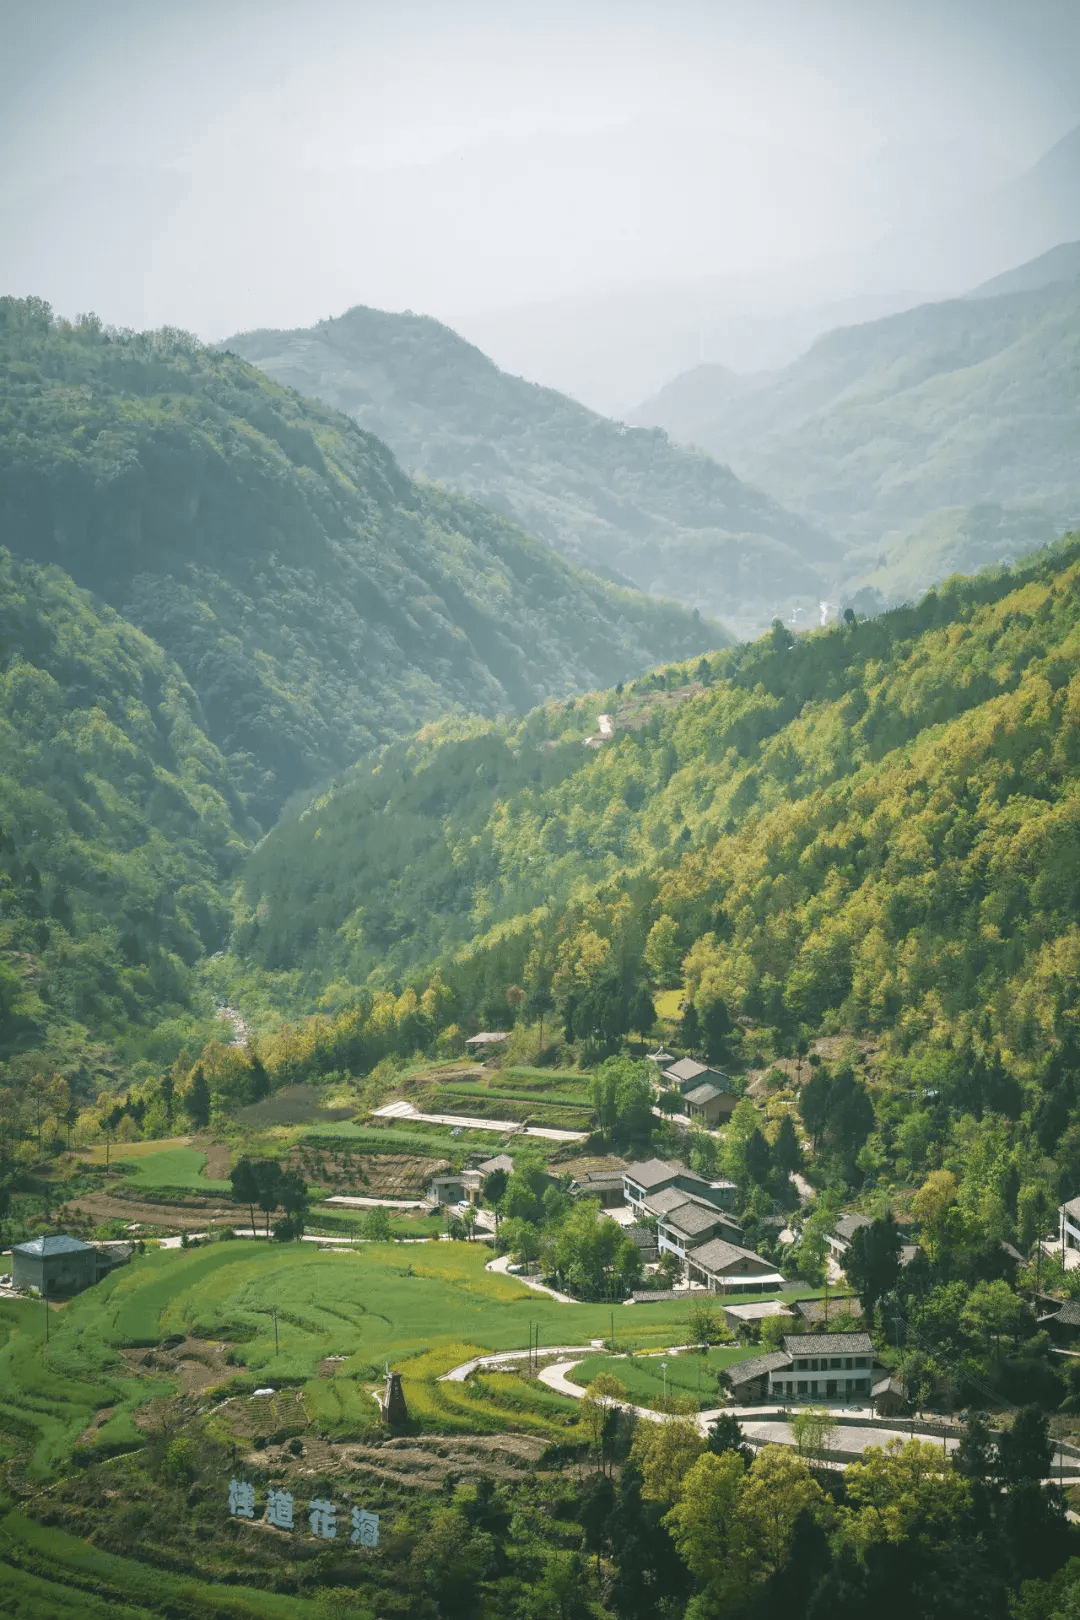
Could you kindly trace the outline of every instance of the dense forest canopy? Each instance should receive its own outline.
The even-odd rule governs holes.
[[[117,334],[89,316],[73,324],[57,320],[41,300],[0,299],[0,516],[6,545],[16,554],[64,568],[151,636],[180,665],[200,700],[208,732],[225,755],[253,816],[267,827],[291,792],[310,786],[372,749],[446,713],[525,711],[546,697],[623,679],[661,660],[721,646],[730,638],[686,609],[628,592],[575,570],[547,545],[492,512],[407,478],[385,445],[344,416],[301,398],[234,355],[214,353],[180,332]]]
[[[684,984],[701,1014],[715,1002],[790,1039],[821,1030],[881,1031],[900,1053],[974,1041],[997,1050],[1019,1075],[1036,1075],[1048,1052],[1070,1038],[1080,965],[1077,858],[1080,543],[1072,539],[1018,571],[951,583],[917,607],[793,639],[779,623],[762,641],[649,677],[570,712],[550,705],[515,725],[477,723],[468,734],[439,729],[344,780],[263,842],[246,868],[239,944],[265,966],[305,965],[315,985],[370,974],[377,982],[440,961],[481,1020],[498,1014],[500,985],[545,980],[568,993],[614,975],[627,995],[634,984]],[[602,701],[616,712],[616,738],[595,751],[580,745]]]
[[[194,963],[223,944],[229,928],[228,886],[251,842],[252,829],[223,756],[206,734],[197,699],[178,667],[148,637],[73,585],[63,571],[18,561],[0,549],[0,1064],[8,1074],[28,1072],[47,1056],[88,1089],[112,1071],[110,1044],[137,1034],[130,1056],[161,1033],[176,1016],[191,1021]]]

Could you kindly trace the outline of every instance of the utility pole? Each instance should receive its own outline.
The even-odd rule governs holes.
[[[613,1309],[610,1313],[611,1321],[611,1340],[610,1338],[612,1352],[615,1348],[615,1342],[613,1318]]]
[[[46,1344],[48,1345],[50,1332],[49,1310],[48,1303],[48,1287],[47,1282],[43,1276],[42,1287],[42,1295],[45,1307]]]
[[[279,1355],[278,1332],[277,1310],[273,1307],[272,1311],[274,1326],[275,1350],[275,1356]]]

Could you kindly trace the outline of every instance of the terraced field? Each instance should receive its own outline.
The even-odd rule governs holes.
[[[349,1253],[322,1252],[313,1246],[235,1242],[146,1254],[50,1315],[50,1342],[46,1347],[43,1305],[0,1301],[0,1434],[32,1474],[45,1475],[93,1423],[93,1449],[98,1453],[138,1442],[138,1409],[171,1391],[157,1372],[132,1366],[121,1354],[123,1346],[155,1346],[168,1335],[236,1346],[238,1362],[230,1386],[239,1396],[267,1381],[299,1391],[309,1419],[334,1432],[367,1434],[378,1422],[372,1394],[387,1364],[401,1369],[412,1414],[422,1427],[482,1432],[522,1425],[527,1431],[544,1433],[576,1423],[575,1404],[523,1383],[515,1374],[486,1374],[455,1387],[436,1382],[446,1370],[474,1356],[525,1346],[535,1325],[543,1344],[585,1343],[609,1335],[612,1310],[603,1305],[561,1304],[485,1267],[490,1252],[480,1244],[364,1245]],[[687,1305],[674,1302],[646,1309],[615,1307],[617,1333],[638,1348],[663,1347],[686,1337]],[[318,1372],[334,1356],[332,1379]],[[275,1353],[273,1311],[277,1312],[278,1349]]]

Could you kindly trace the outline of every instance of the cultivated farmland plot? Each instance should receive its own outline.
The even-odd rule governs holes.
[[[52,1314],[49,1345],[45,1347],[43,1309],[34,1303],[0,1302],[5,1341],[0,1349],[0,1432],[10,1437],[31,1476],[47,1477],[101,1412],[109,1415],[92,1429],[92,1448],[99,1454],[141,1443],[148,1405],[176,1390],[153,1364],[153,1350],[171,1336],[196,1344],[232,1348],[232,1365],[218,1387],[201,1390],[202,1401],[224,1401],[242,1415],[250,1392],[264,1383],[296,1392],[304,1422],[341,1436],[371,1434],[380,1424],[372,1393],[388,1365],[402,1372],[411,1415],[422,1428],[493,1432],[517,1425],[545,1435],[577,1424],[576,1403],[525,1383],[514,1374],[488,1374],[459,1386],[437,1382],[451,1367],[486,1353],[523,1348],[537,1327],[541,1347],[607,1338],[614,1310],[617,1338],[638,1348],[662,1347],[686,1339],[686,1305],[674,1302],[647,1308],[558,1303],[486,1268],[487,1249],[457,1242],[409,1249],[370,1243],[348,1253],[326,1253],[307,1245],[274,1246],[235,1242],[147,1254]],[[149,1368],[125,1350],[150,1352]],[[333,1356],[333,1377],[319,1375]]]

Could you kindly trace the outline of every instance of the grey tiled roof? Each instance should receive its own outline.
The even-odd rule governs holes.
[[[873,1346],[869,1334],[862,1332],[845,1333],[817,1333],[785,1336],[784,1345],[789,1354],[800,1357],[819,1357],[823,1355],[857,1355],[872,1356]]]
[[[670,1065],[664,1072],[664,1077],[674,1079],[681,1082],[685,1082],[695,1078],[699,1075],[710,1073],[709,1067],[690,1058],[685,1057]]]
[[[656,1236],[647,1228],[635,1224],[624,1229],[626,1237],[639,1249],[646,1251],[650,1250],[658,1252]]]
[[[683,1172],[681,1166],[654,1159],[629,1165],[624,1172],[625,1176],[647,1190]]]
[[[829,1316],[834,1319],[842,1315],[848,1315],[859,1319],[862,1315],[862,1306],[857,1296],[833,1295],[828,1299]],[[793,1309],[808,1323],[819,1324],[824,1322],[826,1301],[822,1298],[795,1300]]]
[[[593,1193],[617,1191],[621,1193],[623,1186],[622,1172],[591,1172],[572,1182],[570,1190],[572,1194],[587,1195]]]
[[[720,1225],[727,1224],[721,1212],[715,1210],[709,1211],[696,1202],[687,1200],[661,1217],[664,1225],[688,1236],[698,1235]]]
[[[764,1355],[730,1365],[725,1370],[728,1382],[735,1387],[790,1365],[792,1359],[786,1352],[777,1350]]]
[[[841,1214],[837,1219],[834,1228],[836,1236],[849,1243],[857,1230],[867,1227],[872,1224],[866,1216],[853,1212]]]
[[[703,1106],[715,1098],[728,1095],[722,1089],[711,1083],[707,1082],[698,1086],[686,1094],[685,1101],[696,1106]]]
[[[885,1393],[892,1393],[904,1398],[904,1388],[891,1376],[883,1379],[872,1387],[872,1394],[876,1399]]]
[[[645,1206],[651,1213],[659,1217],[663,1217],[691,1200],[691,1196],[674,1187],[661,1189],[659,1192],[651,1194],[644,1200]]]
[[[700,1247],[692,1251],[692,1264],[702,1269],[719,1271],[741,1260],[756,1262],[767,1272],[772,1273],[774,1269],[771,1263],[761,1256],[749,1250],[732,1244],[720,1238],[714,1238]]]
[[[509,1174],[513,1174],[514,1162],[510,1155],[500,1154],[492,1158],[487,1159],[479,1163],[475,1168],[486,1176],[500,1169],[504,1170]]]
[[[1069,1326],[1080,1327],[1080,1300],[1071,1298],[1066,1300],[1060,1310],[1039,1318],[1039,1322],[1052,1323]]]

